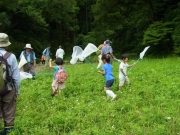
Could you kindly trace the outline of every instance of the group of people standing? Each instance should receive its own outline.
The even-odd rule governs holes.
[[[5,81],[0,83],[0,135],[7,135],[14,127],[15,114],[16,106],[16,101],[20,93],[19,88],[20,90],[20,69],[19,69],[17,60],[16,56],[12,53],[6,51],[7,47],[11,45],[8,35],[5,33],[0,33],[0,59],[4,59],[8,65],[8,67],[6,71],[2,70],[3,79],[3,81]],[[21,53],[20,56],[20,60],[23,56],[27,62],[23,66],[24,73],[25,72],[32,74],[34,80],[35,76],[36,58],[37,60],[36,55],[31,46],[29,43],[25,45],[24,49]],[[52,61],[50,57],[51,53],[50,50],[51,46],[49,45],[43,50],[42,54],[45,58],[45,67],[47,64],[52,68],[54,68],[57,72],[57,68],[51,65],[51,61]],[[56,55],[56,64],[60,66],[63,64],[63,55],[65,54],[63,49],[62,49],[60,45],[58,50],[57,48]],[[56,85],[53,81],[52,87],[55,88],[61,88],[61,89],[65,87],[63,83],[59,84],[61,85]],[[1,64],[6,64],[1,61],[0,61],[0,68],[5,68]],[[3,75],[7,73],[8,72],[9,77]],[[54,96],[55,92],[51,95]]]
[[[28,73],[32,74],[34,80],[35,79],[35,75],[36,61],[37,58],[36,57],[35,51],[34,53],[32,46],[31,48],[31,43],[30,45],[29,43],[25,45],[24,49],[21,53],[20,56],[20,60],[24,54],[25,60],[26,58],[27,63],[23,65],[23,71]],[[51,55],[52,55],[50,51],[51,45],[47,45],[47,47],[43,50],[41,60],[42,64],[46,65],[45,66],[49,65],[49,61],[51,57]],[[58,50],[57,48],[56,55],[55,55],[57,59],[59,57],[63,59],[63,56],[65,53],[61,46],[60,45]]]
[[[102,71],[97,71],[104,76],[106,81],[104,87],[104,89],[108,97],[111,97],[113,101],[115,99],[117,95],[111,90],[111,88],[114,82],[114,77],[112,71],[113,70],[112,61],[113,59],[117,60],[115,57],[113,53],[112,47],[110,45],[112,42],[109,40],[104,41],[104,43],[99,45],[98,49],[100,49],[97,51],[101,53],[98,56],[99,63],[97,67],[98,70],[102,65]],[[123,54],[122,57],[122,61],[118,60],[120,63],[119,68],[119,91],[126,81],[127,84],[131,83],[130,82],[127,76],[127,72],[126,71],[128,67],[131,67],[135,65],[135,63],[130,65],[127,64],[128,59],[128,55],[127,54]]]

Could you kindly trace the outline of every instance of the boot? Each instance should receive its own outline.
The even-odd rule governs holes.
[[[5,127],[4,130],[4,135],[6,135],[11,132],[12,129],[13,131],[13,127]]]

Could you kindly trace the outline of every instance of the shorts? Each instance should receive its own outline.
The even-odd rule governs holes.
[[[113,85],[114,81],[114,79],[106,81],[105,88],[109,88]]]
[[[59,90],[60,89],[64,89],[65,88],[65,84],[62,82],[56,82],[56,80],[53,80],[52,85],[52,87],[56,87],[54,88]]]
[[[123,86],[125,82],[128,84],[131,82],[129,81],[128,77],[124,78],[126,79],[122,78],[124,79],[119,78],[119,86]]]

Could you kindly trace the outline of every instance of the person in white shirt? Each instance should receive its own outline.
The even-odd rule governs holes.
[[[61,46],[60,44],[59,49],[57,49],[56,54],[56,58],[58,58],[58,57],[63,59],[63,56],[65,53]]]
[[[136,63],[130,65],[127,63],[128,59],[128,55],[127,54],[123,54],[122,56],[122,60],[119,66],[119,91],[124,84],[125,81],[128,85],[130,83],[129,78],[128,80],[127,73],[126,72],[127,68],[134,66]]]

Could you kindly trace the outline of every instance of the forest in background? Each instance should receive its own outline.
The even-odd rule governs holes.
[[[9,48],[18,58],[26,43],[30,43],[36,53],[37,57],[40,57],[44,48],[49,44],[51,44],[51,50],[54,54],[59,45],[61,45],[67,54],[71,55],[72,53],[73,46],[77,45],[83,48],[89,43],[93,43],[97,46],[107,39],[111,39],[114,52],[118,57],[123,53],[140,53],[145,46],[152,46],[148,52],[149,54],[161,56],[180,55],[180,2],[177,0],[101,0],[4,0],[0,2],[0,32],[7,33],[9,36],[12,44]]]

